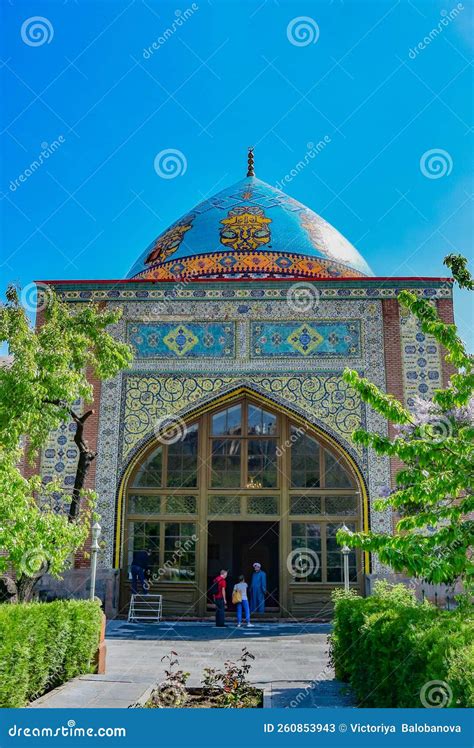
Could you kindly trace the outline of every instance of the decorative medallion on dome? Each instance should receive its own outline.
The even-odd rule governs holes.
[[[250,250],[254,250],[270,241],[270,230],[268,225],[272,221],[265,216],[263,209],[258,206],[240,206],[232,209],[228,212],[227,218],[220,220],[223,226],[220,230],[220,240],[222,244],[236,250],[246,251]]]
[[[196,216],[190,215],[178,223],[175,224],[157,238],[145,262],[148,265],[158,262],[163,262],[179,248],[186,232],[190,230],[192,226],[192,222]]]

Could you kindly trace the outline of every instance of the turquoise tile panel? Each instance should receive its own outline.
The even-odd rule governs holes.
[[[361,336],[360,323],[357,319],[348,321],[286,322],[252,322],[251,327],[251,358],[296,357],[357,357],[361,355]]]
[[[235,358],[235,323],[177,322],[171,322],[145,323],[137,322],[127,324],[127,339],[134,349],[136,358],[214,358]]]

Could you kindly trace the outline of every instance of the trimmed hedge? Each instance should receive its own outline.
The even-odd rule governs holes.
[[[466,606],[452,612],[441,610],[427,602],[421,604],[417,602],[412,592],[403,585],[392,586],[385,582],[378,582],[371,597],[363,598],[352,592],[338,591],[334,593],[335,609],[334,629],[331,638],[331,658],[338,679],[349,682],[361,707],[381,707],[414,708],[423,706],[420,696],[424,685],[427,699],[430,704],[429,691],[433,689],[432,697],[436,698],[436,686],[425,686],[433,681],[443,681],[448,687],[442,685],[438,698],[445,692],[450,707],[474,707],[474,611]]]
[[[0,604],[0,707],[23,707],[29,702],[79,674],[91,672],[93,660],[99,644],[102,615],[100,603],[81,600],[60,600],[48,603]]]

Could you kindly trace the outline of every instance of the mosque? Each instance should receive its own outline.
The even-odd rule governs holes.
[[[267,574],[266,615],[274,617],[328,617],[331,590],[343,584],[342,555],[334,534],[340,526],[391,531],[392,515],[374,510],[373,502],[392,482],[397,466],[351,442],[351,431],[360,426],[386,434],[387,426],[341,378],[347,366],[409,404],[414,395],[428,396],[449,377],[436,340],[423,334],[414,318],[398,305],[397,294],[405,288],[433,301],[444,321],[452,321],[452,284],[448,278],[377,277],[355,247],[318,214],[255,176],[253,150],[249,149],[247,177],[188,210],[146,248],[124,280],[46,281],[71,306],[93,302],[124,310],[112,333],[130,344],[135,354],[132,366],[111,381],[93,381],[95,414],[87,423],[89,444],[98,454],[89,475],[89,486],[97,491],[103,544],[97,590],[110,616],[126,611],[130,595],[129,567],[134,550],[151,549],[150,578],[153,592],[163,594],[164,616],[211,616],[208,589],[219,568],[228,568],[231,581],[241,573],[250,575],[254,561],[260,562]],[[61,477],[67,490],[74,481],[77,454],[68,423],[53,433],[40,461],[43,478]],[[383,571],[369,554],[350,553],[350,584],[364,592]],[[90,559],[81,551],[60,585],[67,594],[87,593]],[[44,577],[42,595],[53,594],[59,583]]]

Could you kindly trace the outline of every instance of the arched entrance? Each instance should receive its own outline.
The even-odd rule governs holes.
[[[238,395],[191,419],[181,430],[174,429],[143,449],[129,467],[122,488],[124,503],[124,524],[121,542],[121,608],[126,607],[130,593],[128,569],[135,551],[149,549],[151,553],[149,576],[154,592],[163,593],[165,615],[202,616],[212,611],[207,593],[213,578],[221,568],[229,569],[230,586],[242,572],[250,582],[253,561],[259,561],[267,572],[268,590],[265,613],[272,616],[328,616],[331,590],[343,584],[342,555],[334,537],[342,523],[354,530],[365,526],[361,497],[362,481],[353,462],[334,441],[254,395]],[[350,576],[353,587],[362,585],[361,557],[353,551],[350,556]]]

